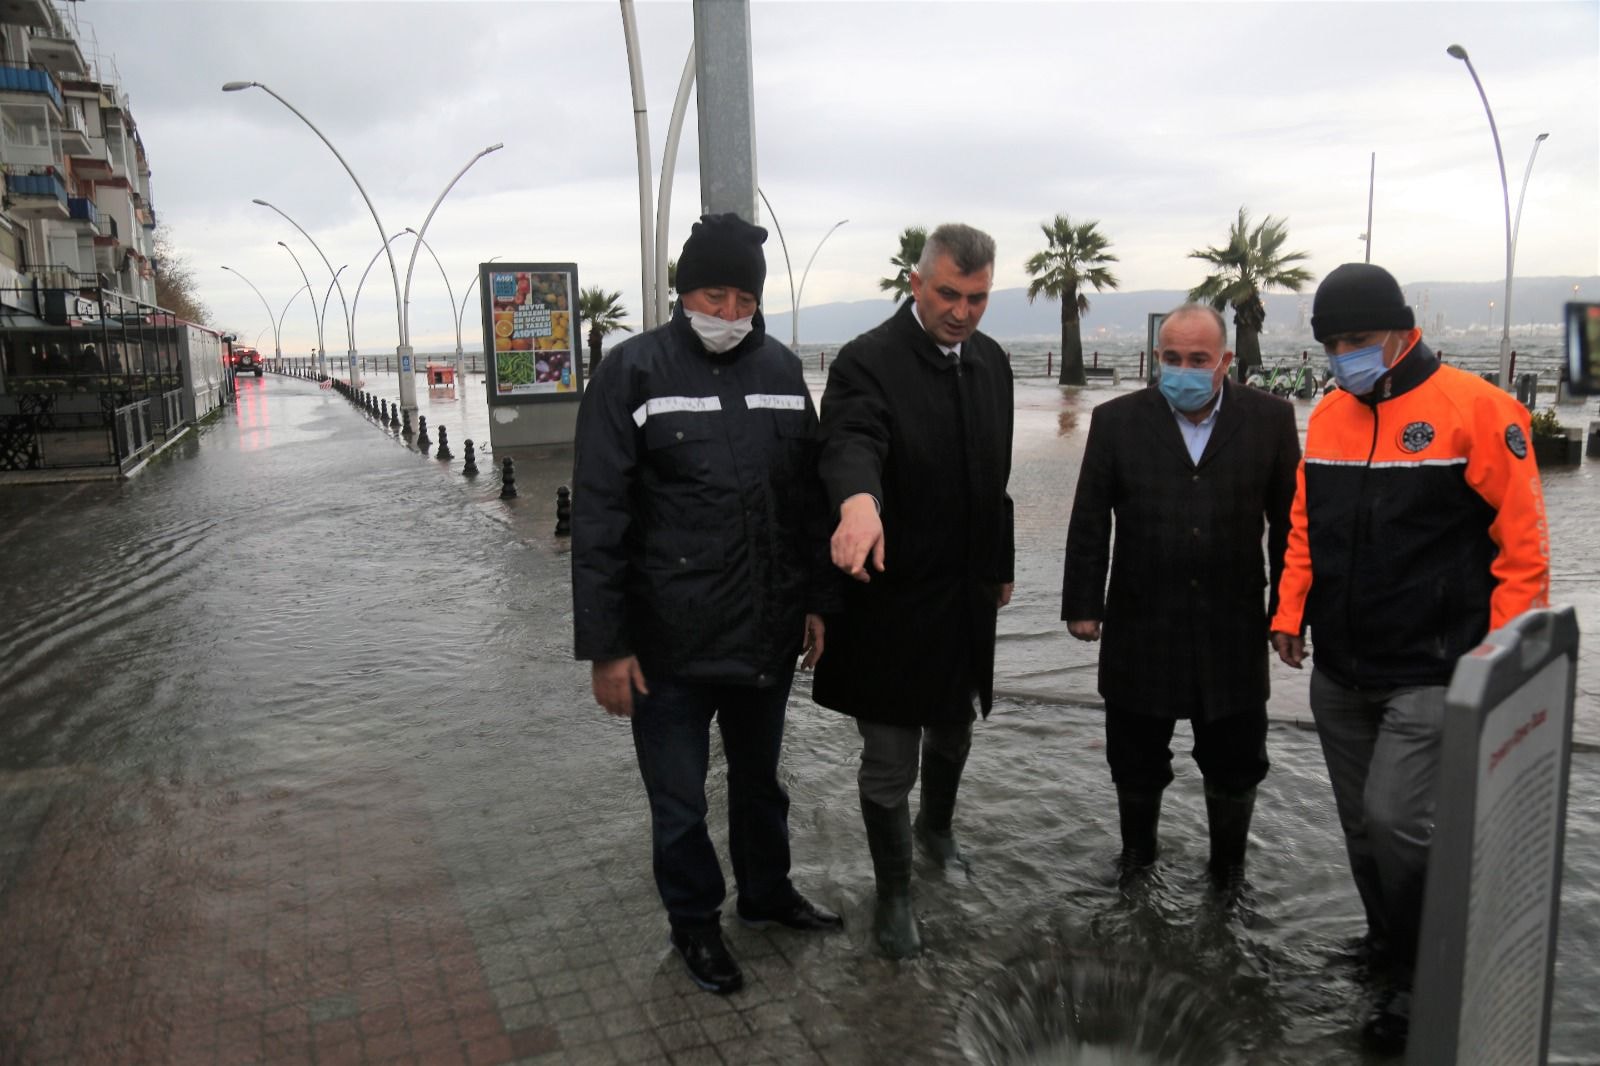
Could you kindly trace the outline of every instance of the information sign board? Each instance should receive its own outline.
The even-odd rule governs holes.
[[[481,297],[485,351],[489,353],[488,390],[490,404],[562,401],[577,402],[582,390],[581,322],[578,310],[578,277],[575,263],[493,263],[480,266]]]

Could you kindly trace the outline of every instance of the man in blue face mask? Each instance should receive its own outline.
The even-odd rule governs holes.
[[[1106,708],[1106,755],[1117,791],[1124,881],[1134,881],[1155,863],[1162,792],[1173,778],[1169,745],[1178,719],[1190,719],[1195,740],[1194,755],[1204,777],[1213,885],[1231,898],[1241,887],[1256,786],[1266,774],[1267,631],[1269,574],[1275,587],[1287,540],[1299,441],[1293,405],[1260,391],[1226,381],[1232,358],[1222,317],[1207,305],[1185,304],[1164,317],[1159,335],[1160,384],[1100,404],[1093,412],[1067,537],[1062,616],[1074,638],[1102,641],[1098,683]]]

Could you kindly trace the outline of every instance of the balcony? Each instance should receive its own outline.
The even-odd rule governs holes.
[[[5,176],[8,209],[14,217],[65,220],[70,216],[67,191],[59,176],[50,171],[45,173],[20,174],[12,173]]]
[[[69,108],[64,115],[61,130],[61,141],[64,154],[70,157],[89,154],[93,146],[92,140],[85,127],[81,118],[74,110]]]
[[[8,65],[0,65],[0,92],[35,93],[46,95],[53,100],[59,110],[64,110],[63,97],[55,80],[48,72]]]
[[[65,27],[31,28],[29,32],[28,56],[31,60],[63,78],[77,78],[87,76],[89,69],[79,44]]]
[[[50,28],[57,24],[57,18],[48,0],[7,0],[0,9],[4,22],[40,29]]]
[[[97,207],[92,199],[85,197],[69,197],[69,217],[75,222],[80,222],[87,225],[79,228],[86,228],[98,236],[100,229],[101,217]]]
[[[152,207],[145,205],[138,208],[136,212],[137,217],[142,227],[146,229],[155,229],[157,225],[156,215]]]

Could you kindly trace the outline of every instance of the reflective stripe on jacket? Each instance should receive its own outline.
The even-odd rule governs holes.
[[[1549,553],[1542,489],[1531,450],[1529,413],[1517,400],[1473,374],[1443,365],[1413,330],[1412,347],[1365,398],[1340,391],[1328,395],[1311,415],[1292,516],[1292,527],[1272,630],[1295,634],[1309,626],[1316,666],[1349,687],[1378,688],[1448,683],[1457,658],[1519,613],[1548,603]]]

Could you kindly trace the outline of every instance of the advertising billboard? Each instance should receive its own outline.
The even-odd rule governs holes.
[[[479,266],[485,351],[489,353],[487,382],[490,404],[579,400],[582,387],[582,335],[578,307],[578,281],[575,263],[492,263]]]

